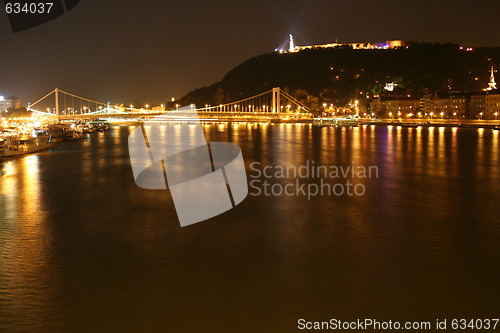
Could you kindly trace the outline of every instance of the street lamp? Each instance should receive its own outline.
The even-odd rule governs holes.
[[[498,112],[496,112],[495,115],[495,120],[498,120]]]
[[[481,112],[480,114],[480,118],[482,121],[483,112]]]

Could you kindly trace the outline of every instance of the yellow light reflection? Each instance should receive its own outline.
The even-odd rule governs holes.
[[[26,298],[28,294],[34,304],[50,304],[48,288],[49,284],[47,272],[53,271],[49,255],[50,236],[49,231],[45,224],[47,220],[43,199],[41,193],[39,159],[38,155],[19,157],[3,163],[2,173],[0,177],[0,195],[4,198],[7,205],[0,223],[1,229],[9,231],[0,234],[0,241],[3,245],[0,260],[2,288],[9,291],[11,301],[3,310],[6,314],[10,311],[17,312],[27,309]]]

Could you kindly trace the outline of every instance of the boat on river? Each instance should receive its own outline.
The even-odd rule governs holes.
[[[89,121],[89,125],[93,127],[96,130],[102,132],[109,130],[110,128],[109,122],[106,120],[98,120],[90,122]]]
[[[79,130],[73,129],[69,129],[64,132],[64,140],[67,141],[73,141],[81,139],[83,135],[83,132]]]
[[[48,132],[51,138],[50,142],[55,143],[56,143],[64,141],[64,135],[66,131],[70,129],[70,125],[66,124],[58,123],[57,124],[53,124],[49,125],[49,128]]]
[[[420,124],[416,123],[398,123],[397,126],[412,128],[416,128],[420,126]]]
[[[346,117],[348,118],[315,118],[313,121],[313,125],[323,127],[327,126],[344,127],[356,127],[360,124],[358,119],[352,118]]]
[[[40,151],[49,148],[51,145],[50,136],[45,134],[34,137],[24,136],[20,136],[6,137],[0,138],[0,156],[7,157],[23,155],[32,153]]]

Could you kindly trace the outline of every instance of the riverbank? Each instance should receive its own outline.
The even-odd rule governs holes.
[[[500,127],[500,121],[494,120],[467,120],[441,119],[431,120],[427,119],[423,120],[388,120],[386,119],[374,120],[368,119],[370,120],[361,120],[360,124],[387,126],[417,127],[421,126],[424,127],[450,127],[473,128],[479,128],[496,129]]]

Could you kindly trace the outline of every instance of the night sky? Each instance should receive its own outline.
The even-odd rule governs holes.
[[[81,0],[79,5],[62,17],[32,29],[16,33],[11,32],[6,14],[0,14],[1,61],[0,74],[0,95],[8,96],[13,94],[21,98],[23,104],[34,101],[56,87],[86,97],[105,102],[121,102],[140,101],[151,104],[160,104],[174,96],[179,98],[191,90],[219,81],[230,70],[250,57],[270,52],[285,43],[290,32],[298,45],[334,42],[381,42],[393,39],[433,42],[451,42],[474,46],[500,46],[499,19],[500,1],[494,0],[246,0],[145,0],[138,1],[112,0]]]

